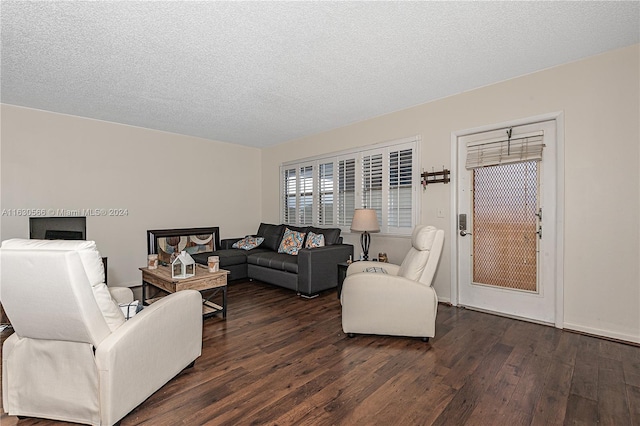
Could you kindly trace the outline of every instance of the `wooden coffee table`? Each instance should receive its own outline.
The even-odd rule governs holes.
[[[171,277],[171,268],[168,266],[160,266],[156,269],[150,269],[147,267],[138,268],[142,271],[142,295],[143,303],[148,305],[160,299],[162,296],[147,298],[148,285],[150,285],[167,293],[174,293],[178,291],[189,289],[197,290],[201,292],[205,292],[210,291],[206,299],[203,299],[203,316],[206,318],[221,312],[223,318],[226,318],[227,310],[227,276],[230,272],[226,270],[221,270],[214,272],[209,272],[207,267],[197,264],[195,276],[182,279],[176,279]],[[216,304],[210,300],[217,295],[222,292],[222,304]]]

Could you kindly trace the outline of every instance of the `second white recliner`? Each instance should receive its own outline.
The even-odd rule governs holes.
[[[341,296],[342,310],[342,330],[351,337],[356,334],[370,334],[419,337],[426,341],[435,335],[435,324],[438,300],[432,284],[444,242],[444,231],[431,226],[419,225],[414,229],[411,240],[412,246],[401,265],[367,261],[354,262],[349,267],[343,284]]]

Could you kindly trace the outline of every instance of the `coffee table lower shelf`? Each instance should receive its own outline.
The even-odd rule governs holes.
[[[207,300],[203,300],[203,305],[202,310],[203,318],[208,318],[220,312],[224,313],[223,314],[223,318],[226,318],[226,311],[224,307],[220,305],[213,302]],[[150,299],[145,299],[144,305],[149,305],[163,298],[164,296],[159,297],[155,297]]]
[[[162,298],[166,294],[174,293],[181,290],[191,289],[200,291],[203,296],[203,303],[202,312],[204,319],[215,315],[220,312],[223,318],[226,318],[227,310],[227,276],[229,272],[225,270],[221,270],[214,272],[208,272],[206,268],[197,267],[195,276],[184,279],[175,279],[171,277],[170,269],[166,267],[161,266],[156,269],[140,268],[142,272],[142,291],[143,295],[142,299],[145,305],[151,304]],[[215,303],[211,299],[221,294],[221,304]],[[156,289],[156,294],[151,295],[147,294],[150,286]],[[162,296],[157,293],[164,293]]]

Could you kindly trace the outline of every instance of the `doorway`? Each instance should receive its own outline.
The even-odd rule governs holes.
[[[456,166],[456,183],[454,187],[454,229],[451,233],[453,257],[452,304],[537,322],[562,326],[562,282],[558,275],[558,228],[558,190],[559,183],[558,162],[559,145],[558,116],[520,121],[490,128],[474,129],[452,135],[453,152]]]

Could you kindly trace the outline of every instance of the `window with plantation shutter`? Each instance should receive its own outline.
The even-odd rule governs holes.
[[[314,186],[313,165],[301,165],[303,166],[289,167],[282,170],[282,211],[281,213],[283,222],[292,224],[311,225],[313,221]]]
[[[419,217],[418,206],[419,173],[418,158],[419,136],[318,157],[285,163],[281,167],[281,175],[283,180],[281,214],[284,223],[292,225],[309,225],[339,227],[349,233],[354,210],[358,208],[371,208],[376,211],[382,233],[406,235],[410,234]]]
[[[338,170],[337,189],[338,193],[336,221],[334,225],[343,226],[350,226],[356,203],[356,158],[338,159]]]
[[[388,207],[388,223],[389,227],[406,228],[412,226],[412,209],[413,169],[413,149],[403,149],[389,152],[389,164]]]
[[[299,168],[299,174],[298,178],[299,186],[298,185],[299,203],[300,207],[297,209],[299,217],[295,223],[302,225],[311,225],[313,222],[312,218],[313,208],[313,166],[304,166]]]
[[[369,155],[362,155],[362,207],[367,208],[374,209],[377,213],[379,224],[383,215],[382,209],[383,201],[383,153],[377,153]]]
[[[282,214],[284,223],[288,223],[295,220],[296,214],[296,203],[297,193],[296,172],[296,168],[290,168],[283,170],[283,210]]]
[[[318,225],[334,225],[334,162],[319,163],[318,174]]]

